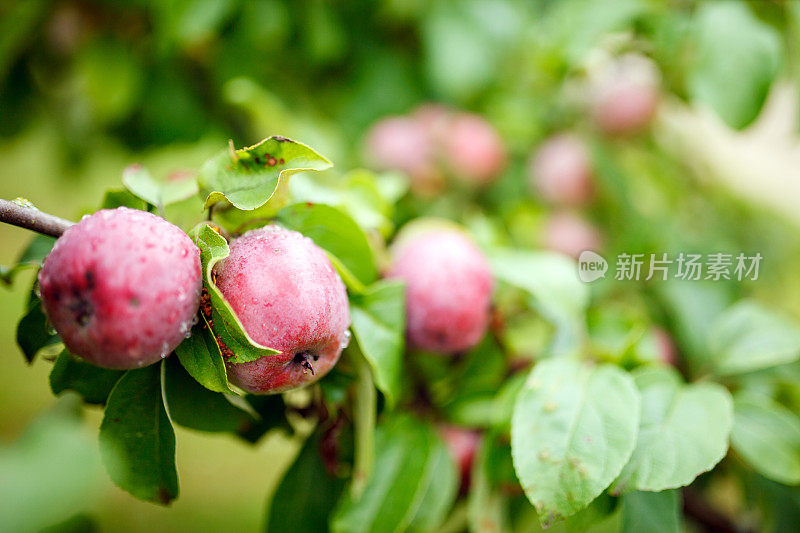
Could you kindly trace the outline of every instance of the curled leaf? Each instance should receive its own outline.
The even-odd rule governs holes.
[[[255,145],[237,150],[231,147],[206,162],[200,171],[198,182],[201,194],[205,199],[205,209],[222,202],[239,210],[249,211],[258,210],[258,214],[250,214],[261,217],[270,216],[288,203],[288,184],[292,175],[305,171],[324,170],[333,166],[330,161],[306,145],[281,136],[272,136]]]
[[[201,311],[205,317],[223,356],[227,362],[242,363],[256,360],[262,357],[281,353],[278,351],[261,345],[253,340],[245,330],[230,305],[216,286],[213,280],[212,270],[215,264],[229,255],[229,249],[227,241],[215,230],[209,224],[201,224],[189,233],[201,251],[201,258],[204,286],[209,297],[201,303]]]

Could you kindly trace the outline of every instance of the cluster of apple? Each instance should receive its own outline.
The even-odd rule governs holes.
[[[532,191],[556,210],[545,223],[543,231],[543,245],[550,249],[575,257],[585,250],[597,249],[601,244],[601,236],[593,226],[578,214],[577,210],[591,203],[594,193],[594,174],[590,148],[579,134],[561,131],[546,139],[531,156],[528,168],[528,176]],[[639,133],[648,126],[655,116],[659,101],[659,72],[653,62],[637,54],[627,54],[598,68],[586,85],[584,93],[589,96],[583,104],[593,128],[608,137],[624,137]]]
[[[105,368],[130,369],[152,364],[169,355],[190,333],[199,313],[203,285],[199,249],[183,231],[163,219],[148,212],[121,207],[96,212],[65,231],[44,262],[39,274],[39,289],[45,312],[69,351],[91,363]],[[281,352],[246,363],[227,362],[228,379],[249,393],[274,393],[304,385],[323,377],[335,364],[349,340],[350,316],[345,286],[325,252],[308,237],[273,224],[246,233],[230,241],[230,255],[215,265],[212,278],[253,341]],[[407,287],[409,345],[438,353],[456,353],[476,345],[487,329],[492,285],[488,264],[481,252],[457,226],[439,222],[417,222],[401,234],[393,248],[393,261],[385,276],[405,280]]]
[[[507,155],[500,136],[493,126],[480,116],[454,110],[439,104],[424,104],[406,115],[388,117],[377,122],[368,132],[365,143],[366,159],[378,170],[400,170],[408,175],[411,187],[415,194],[425,197],[436,195],[446,189],[448,177],[472,185],[484,185],[499,177],[506,165]]]
[[[366,157],[376,169],[403,171],[408,177],[412,191],[419,196],[428,197],[443,192],[447,184],[447,175],[473,186],[487,185],[499,177],[506,166],[507,156],[502,140],[491,124],[481,117],[453,110],[442,105],[430,103],[420,106],[406,115],[389,117],[378,121],[366,136]],[[545,221],[541,233],[541,243],[545,248],[576,257],[584,250],[600,248],[601,237],[598,231],[577,212],[592,202],[594,191],[593,166],[589,146],[578,133],[559,132],[544,140],[530,158],[527,174],[533,194],[555,209]],[[659,103],[659,74],[653,62],[637,54],[628,54],[614,59],[604,58],[605,64],[593,69],[581,92],[588,96],[580,103],[594,130],[611,137],[625,137],[640,132],[653,120]]]

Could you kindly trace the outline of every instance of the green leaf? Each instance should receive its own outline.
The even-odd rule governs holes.
[[[389,405],[393,406],[400,393],[402,365],[405,333],[405,294],[403,282],[381,281],[370,286],[364,294],[352,297],[350,309],[352,328],[359,347],[372,368],[377,387],[383,392]]]
[[[680,513],[681,495],[678,490],[667,490],[660,492],[647,492],[637,491],[626,494],[622,497],[622,521],[621,532],[626,533],[636,533],[644,531],[651,533],[679,533],[683,530]]]
[[[229,255],[229,249],[227,241],[208,224],[201,224],[190,233],[201,252],[201,260],[204,276],[204,285],[209,293],[212,311],[209,324],[213,324],[212,328],[218,343],[224,343],[233,355],[226,361],[234,363],[242,363],[256,360],[262,357],[274,355],[280,352],[257,343],[247,334],[238,318],[213,281],[212,270],[215,264]]]
[[[67,350],[62,350],[49,376],[50,387],[53,393],[57,395],[66,390],[73,390],[82,396],[85,402],[92,404],[105,404],[112,389],[124,373],[124,371],[105,369],[82,361],[69,354]]]
[[[769,89],[779,70],[782,51],[781,38],[777,31],[757,18],[746,4],[738,1],[702,2],[696,11],[693,32],[694,57],[688,73],[687,89],[692,99],[710,107],[731,127],[740,129],[751,123],[758,115],[767,97]]]
[[[32,239],[15,264],[9,267],[5,266],[0,266],[0,281],[8,285],[12,284],[17,274],[23,270],[39,268],[43,260],[53,247],[56,239],[45,235],[37,234]]]
[[[342,276],[345,280],[354,277],[363,285],[371,284],[377,277],[377,271],[370,246],[366,236],[359,226],[348,215],[336,208],[322,204],[300,203],[286,207],[277,214],[277,218],[285,227],[297,231],[310,238],[319,246],[334,256],[339,260],[339,264],[334,263],[338,270],[347,269]]]
[[[508,505],[506,497],[493,485],[492,480],[493,464],[492,459],[494,451],[493,439],[484,437],[474,459],[470,477],[471,478],[468,496],[468,520],[470,533],[487,533],[507,531],[508,527]]]
[[[489,85],[496,77],[502,63],[502,59],[518,40],[525,25],[525,17],[520,5],[512,2],[446,2],[430,4],[420,26],[424,57],[425,72],[435,93],[443,95],[449,101],[467,101]]]
[[[759,524],[763,531],[768,531],[778,533],[791,533],[795,531],[800,520],[800,491],[795,487],[791,487],[771,481],[752,472],[745,472],[742,478],[741,485],[744,490],[744,497],[750,506],[756,507],[763,516]]]
[[[714,323],[708,334],[708,342],[713,361],[714,371],[717,375],[728,375],[742,373],[792,362],[800,359],[800,328],[790,320],[779,315],[754,302],[742,301],[727,309]]]
[[[251,415],[233,405],[221,392],[214,392],[204,387],[194,379],[182,366],[176,358],[171,357],[165,360],[165,396],[171,420],[179,425],[200,431],[215,432],[235,432],[249,427],[256,421]]]
[[[488,255],[495,278],[527,292],[533,297],[535,306],[542,314],[556,325],[557,331],[551,350],[557,353],[575,353],[585,327],[585,312],[589,302],[589,293],[588,286],[580,281],[576,274],[577,267],[574,261],[560,254],[548,252],[540,252],[513,250],[496,250]]]
[[[232,392],[228,384],[225,364],[218,344],[210,330],[206,319],[202,316],[202,321],[193,327],[190,337],[182,342],[174,351],[186,371],[198,382],[209,390],[223,393]]]
[[[380,425],[376,435],[376,458],[373,472],[361,497],[356,500],[347,491],[339,503],[331,520],[331,530],[336,533],[404,531],[417,519],[417,526],[434,526],[444,518],[442,511],[446,512],[455,497],[457,478],[452,460],[444,461],[448,453],[445,445],[431,427],[406,416],[391,419]]]
[[[143,200],[127,190],[123,189],[115,189],[106,191],[101,207],[103,209],[114,209],[120,207],[127,207],[140,210],[147,210],[147,203]]]
[[[361,352],[354,347],[349,347],[347,351],[348,358],[355,368],[356,374],[355,385],[353,393],[352,422],[353,426],[354,454],[352,470],[352,479],[350,487],[351,496],[356,500],[360,497],[373,470],[375,458],[375,433],[377,414],[377,395],[371,368]]]
[[[457,424],[472,427],[484,427],[494,425],[503,415],[498,416],[498,407],[497,396],[507,382],[508,364],[505,353],[492,335],[486,335],[481,342],[456,361],[427,354],[415,355],[412,363],[416,372],[424,371],[423,379],[434,405],[445,413],[448,420]],[[510,410],[506,421],[510,420]]]
[[[315,533],[328,530],[328,518],[345,486],[345,481],[328,473],[319,454],[320,434],[316,431],[306,442],[293,464],[284,476],[280,484],[270,500],[267,516],[266,533],[283,533],[289,531],[300,533]]]
[[[574,261],[560,254],[555,253],[512,250],[495,250],[489,257],[494,275],[500,280],[529,292],[536,300],[546,315],[582,317],[589,302],[588,286],[580,281],[576,275],[577,267]]]
[[[584,533],[587,531],[604,531],[603,524],[613,516],[616,510],[617,499],[612,497],[605,492],[595,499],[585,508],[564,520],[564,530],[568,533]]]
[[[366,231],[378,231],[385,237],[391,236],[394,228],[393,219],[394,205],[408,188],[408,181],[401,173],[386,173],[378,174],[366,169],[355,169],[342,176],[329,177],[325,174],[310,173],[296,175],[291,181],[291,198],[296,203],[310,202],[325,204],[340,209],[350,215],[357,224]]]
[[[127,371],[118,382],[111,392],[100,429],[100,448],[101,456],[111,479],[116,485],[140,499],[166,505],[178,496],[179,489],[175,461],[175,435],[164,405],[162,394],[162,365],[152,365],[145,368]]]
[[[432,451],[426,476],[423,482],[424,491],[421,497],[421,503],[409,526],[409,531],[417,531],[421,532],[436,531],[446,518],[456,498],[459,486],[460,476],[453,459],[446,446],[437,444]]]
[[[732,400],[726,389],[713,383],[684,384],[676,371],[670,367],[642,367],[634,373],[636,385],[641,396],[642,413],[637,444],[632,456],[613,486],[615,493],[631,490],[659,491],[688,485],[701,473],[711,470],[726,454],[733,420]]]
[[[518,373],[508,378],[505,382],[499,389],[493,400],[493,410],[491,420],[491,426],[509,428],[512,419],[515,406],[520,392],[525,387],[526,377],[524,373]]]
[[[511,443],[515,471],[528,498],[533,504],[542,523],[545,527],[584,508],[614,480],[630,457],[636,442],[636,431],[640,414],[640,401],[633,381],[627,373],[611,365],[593,366],[562,358],[544,360],[535,366],[517,400],[511,424]]]
[[[639,0],[619,0],[609,4],[605,4],[583,0],[565,0],[553,5],[552,14],[547,21],[562,44],[564,53],[569,62],[577,65],[583,61],[587,53],[598,44],[604,36],[615,31],[623,31],[630,27],[634,19],[643,14],[647,8],[646,2]]]
[[[444,404],[446,409],[450,409],[464,401],[472,401],[481,396],[490,402],[506,380],[508,367],[505,353],[492,335],[486,335],[478,345],[469,350],[463,360],[456,364],[448,361],[447,369],[442,382],[436,384],[437,390],[431,391],[436,402]]]
[[[229,148],[211,159],[201,168],[198,180],[201,194],[205,197],[205,207],[207,208],[220,202],[225,202],[240,210],[252,211],[258,209],[257,217],[271,216],[288,203],[289,194],[288,183],[292,175],[303,171],[324,170],[332,166],[331,162],[304,144],[278,136],[272,136],[253,146],[236,150]]]
[[[172,181],[158,181],[141,165],[136,164],[126,168],[123,173],[122,181],[125,186],[132,194],[163,211],[164,207],[192,197],[198,193],[198,187],[196,179],[190,178]]]
[[[22,351],[27,362],[31,363],[40,349],[60,343],[60,339],[56,333],[49,325],[40,300],[32,290],[27,311],[20,320],[17,326],[16,333],[16,341]]]
[[[707,372],[712,363],[708,348],[708,336],[714,322],[732,303],[733,298],[727,285],[710,281],[687,281],[669,280],[665,282],[652,285],[654,292],[663,307],[675,333],[675,340],[680,343],[681,353],[693,375]]]
[[[741,393],[734,396],[734,423],[731,438],[732,447],[758,472],[768,478],[782,483],[795,485],[800,483],[800,418],[791,411],[767,397],[758,397],[752,394]]]

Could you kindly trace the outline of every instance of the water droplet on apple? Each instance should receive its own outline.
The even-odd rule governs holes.
[[[339,346],[339,349],[342,350],[346,348],[349,345],[351,337],[351,333],[349,329],[344,332],[344,334],[342,340]]]

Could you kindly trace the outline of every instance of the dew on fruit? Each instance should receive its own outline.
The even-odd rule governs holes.
[[[351,333],[349,329],[344,332],[344,334],[342,340],[339,346],[339,350],[344,350],[349,345],[351,338]]]

